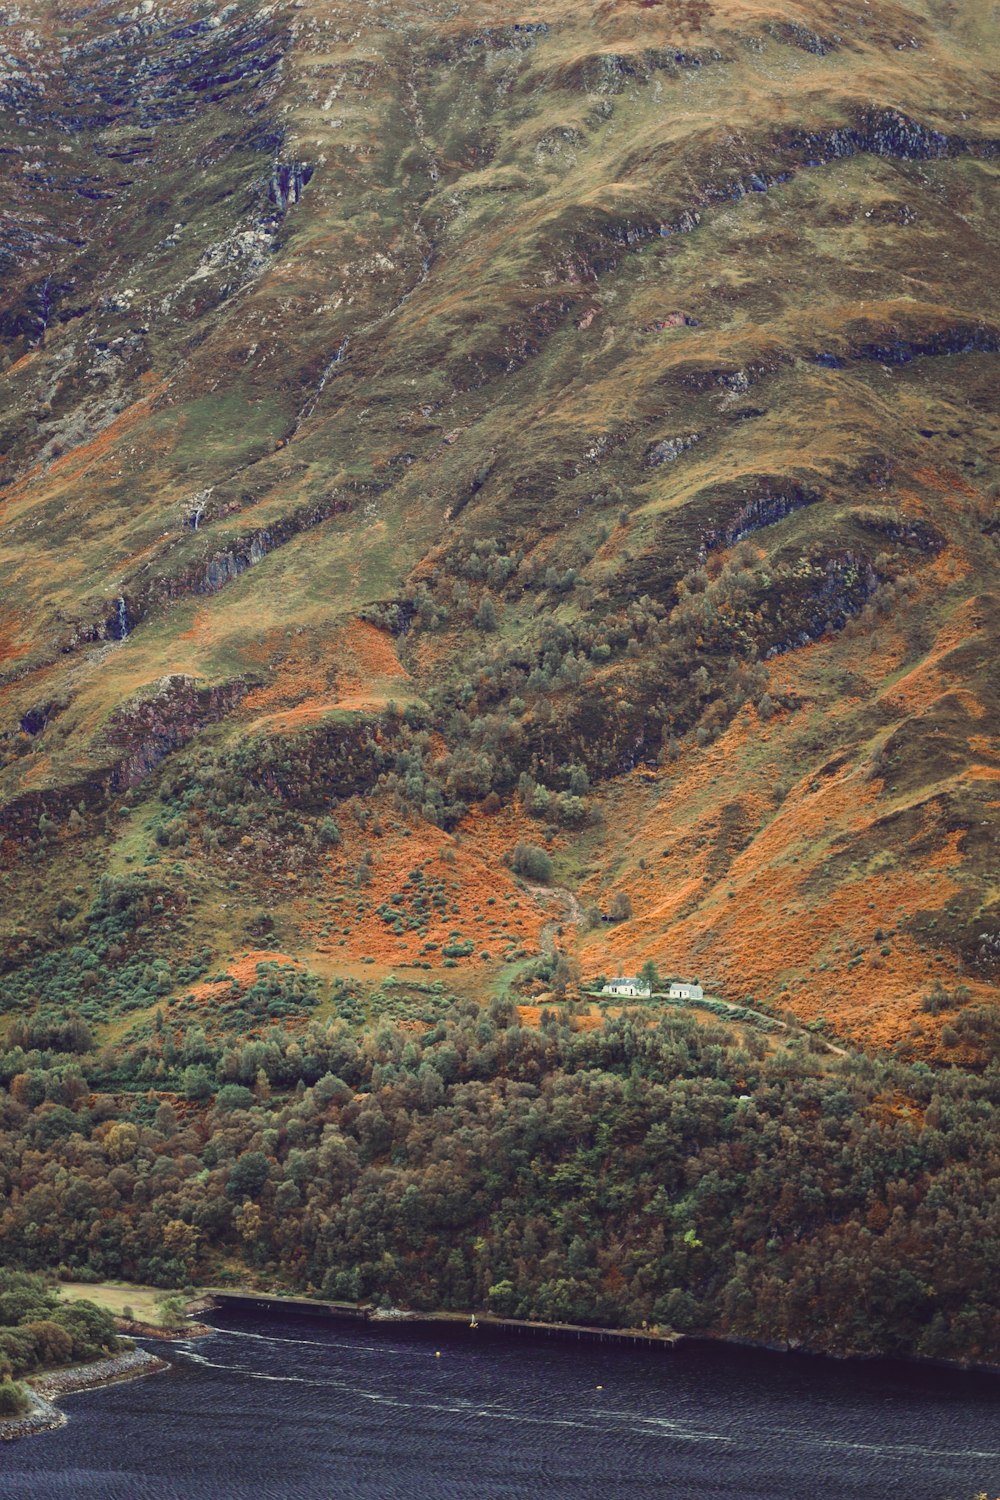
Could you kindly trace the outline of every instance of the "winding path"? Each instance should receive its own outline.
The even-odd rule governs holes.
[[[574,893],[567,888],[526,884],[525,889],[540,902],[548,898],[554,897],[563,901],[564,909],[562,916],[552,918],[544,923],[539,933],[539,942],[542,950],[546,955],[553,956],[557,951],[555,936],[558,928],[568,922],[576,926],[586,926],[587,916]]]

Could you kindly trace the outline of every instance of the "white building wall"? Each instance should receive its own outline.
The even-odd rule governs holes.
[[[693,983],[673,982],[668,993],[670,998],[689,999],[703,999],[703,989],[699,984]]]

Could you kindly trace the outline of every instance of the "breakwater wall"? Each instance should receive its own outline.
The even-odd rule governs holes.
[[[680,1342],[683,1336],[672,1331],[614,1329],[562,1323],[546,1323],[467,1312],[420,1312],[273,1294],[229,1291],[211,1293],[212,1302],[217,1310],[309,1315],[372,1324],[459,1332],[466,1330],[473,1334],[574,1339],[605,1343],[638,1344],[668,1349]]]

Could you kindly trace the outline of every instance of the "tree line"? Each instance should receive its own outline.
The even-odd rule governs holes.
[[[680,1014],[612,1018],[595,1030],[578,1029],[570,1010],[546,1013],[538,1030],[520,1025],[513,1005],[498,999],[487,1011],[472,1003],[423,1030],[385,1023],[357,1031],[341,1020],[202,1049],[196,1088],[147,1090],[136,1075],[138,1053],[0,1055],[0,1237],[9,1264],[173,1285],[250,1275],[329,1297],[612,1326],[655,1325],[832,1351],[995,1359],[1000,1345],[1000,1296],[992,1270],[1000,1250],[1000,1145],[995,1124],[1000,1082],[995,1063],[979,1075],[866,1056],[818,1057],[802,1042],[783,1042]]]

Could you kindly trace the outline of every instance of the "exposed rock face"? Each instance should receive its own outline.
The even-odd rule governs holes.
[[[647,454],[646,462],[653,467],[666,463],[674,462],[683,453],[693,447],[700,439],[701,435],[696,432],[682,436],[663,439],[656,443]]]
[[[884,341],[874,341],[861,345],[854,357],[886,364],[906,364],[917,358],[965,355],[978,352],[995,353],[1000,349],[1000,331],[980,325],[929,331],[910,337],[900,335]]]
[[[138,786],[165,757],[186,743],[203,728],[224,718],[246,695],[249,685],[242,678],[214,687],[200,686],[195,679],[178,674],[164,677],[136,697],[117,708],[90,747],[94,768],[86,775],[59,787],[22,794],[0,807],[0,829],[16,837],[34,833],[43,814],[61,824],[78,803],[88,806],[100,805],[111,795]]]
[[[819,161],[844,158],[860,152],[906,160],[925,160],[963,153],[970,149],[989,155],[995,154],[997,143],[990,141],[971,146],[962,137],[952,137],[928,127],[895,110],[866,109],[861,111],[855,126],[793,136],[790,141],[792,148],[809,154],[811,160]]]
[[[163,678],[145,693],[116,710],[108,724],[103,738],[108,747],[121,754],[111,770],[110,787],[115,790],[134,787],[166,756],[208,724],[216,722],[231,710],[246,695],[247,683],[241,680],[210,688],[199,687],[194,679],[184,676],[169,676]]]
[[[828,559],[816,576],[809,578],[800,591],[793,591],[788,601],[788,611],[796,616],[797,628],[772,644],[766,654],[769,659],[783,652],[815,642],[828,632],[841,630],[850,618],[858,613],[875,592],[880,580],[868,559],[849,553],[842,557]]]
[[[294,162],[277,164],[271,176],[268,193],[269,200],[275,204],[281,214],[285,213],[290,205],[298,203],[304,188],[313,175],[314,168],[308,163]]]
[[[290,540],[333,516],[349,513],[355,505],[354,498],[337,494],[321,502],[279,519],[272,528],[238,535],[226,546],[177,567],[176,571],[166,577],[150,577],[146,569],[130,582],[129,593],[118,597],[111,612],[96,624],[80,624],[62,646],[64,652],[74,651],[81,646],[104,641],[124,641],[141,621],[171,600],[195,595],[215,593]],[[205,532],[210,544],[213,534]]]
[[[814,504],[820,499],[818,494],[798,488],[791,488],[783,492],[774,492],[768,489],[746,501],[724,526],[712,529],[705,537],[705,549],[732,546],[763,528],[774,525],[800,508]]]

